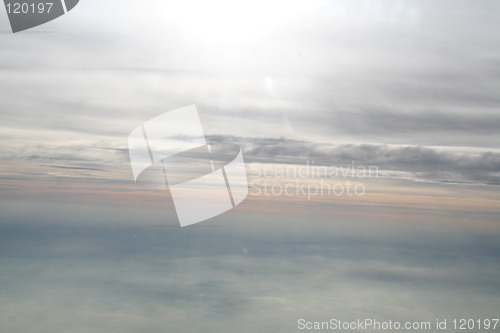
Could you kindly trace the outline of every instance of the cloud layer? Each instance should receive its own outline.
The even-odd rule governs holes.
[[[233,1],[162,1],[137,2],[84,0],[66,16],[32,30],[12,35],[7,20],[0,19],[0,222],[0,326],[8,332],[288,332],[296,330],[298,320],[358,319],[433,321],[446,318],[494,318],[499,307],[499,258],[500,108],[500,38],[499,1],[483,0],[472,3],[452,1],[253,1],[239,6]],[[169,193],[145,189],[134,184],[128,158],[127,136],[136,126],[164,112],[196,103],[208,140],[237,142],[242,148],[251,178],[253,167],[300,167],[307,163],[328,167],[377,166],[380,178],[362,180],[369,191],[360,198],[339,197],[251,196],[233,211],[190,228],[180,228]]]

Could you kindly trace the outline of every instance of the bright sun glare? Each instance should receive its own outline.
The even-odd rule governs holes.
[[[301,15],[316,9],[320,6],[320,1],[274,0],[254,0],[245,2],[230,0],[220,0],[204,1],[191,0],[189,1],[179,1],[174,4],[169,2],[170,12],[177,25],[191,36],[207,42],[222,44],[229,43],[233,44],[250,43],[286,25],[293,20],[299,20]]]

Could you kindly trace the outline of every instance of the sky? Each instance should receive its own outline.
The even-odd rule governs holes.
[[[71,12],[44,25],[12,35],[4,8],[0,10],[0,325],[10,332],[160,332],[294,332],[299,319],[321,321],[366,318],[399,321],[432,321],[448,318],[498,318],[500,272],[497,261],[500,254],[500,94],[500,4],[496,1],[251,1],[149,1],[145,4],[123,1],[82,0]],[[248,198],[232,210],[193,226],[180,228],[169,191],[146,188],[134,182],[127,146],[128,134],[143,122],[168,111],[195,103],[208,142],[233,141],[241,147],[250,186]],[[359,192],[347,194],[348,187]]]

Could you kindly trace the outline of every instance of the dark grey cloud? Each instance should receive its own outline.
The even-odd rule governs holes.
[[[210,141],[228,141],[237,142],[244,147],[245,159],[249,163],[255,162],[305,165],[307,163],[313,163],[317,166],[337,167],[360,166],[376,166],[380,170],[404,171],[413,173],[416,178],[431,180],[441,182],[474,182],[495,185],[500,185],[500,154],[492,151],[457,151],[429,147],[413,146],[399,146],[364,144],[320,144],[311,142],[292,140],[284,138],[250,138],[215,136],[209,136]]]
[[[45,167],[62,169],[73,170],[81,170],[98,171],[102,171],[102,169],[96,168],[85,167],[77,166],[70,166],[52,165],[41,165],[39,166]]]
[[[416,180],[422,180],[446,183],[466,183],[500,185],[500,155],[496,150],[482,149],[452,149],[444,147],[368,144],[348,144],[322,143],[284,138],[241,137],[224,135],[207,135],[208,142],[233,142],[241,145],[246,163],[269,163],[305,165],[313,163],[317,166],[335,167],[376,166],[383,177],[396,178],[410,176]],[[72,182],[77,181],[75,177],[79,174],[83,181],[92,181],[116,183],[124,183],[131,181],[128,152],[125,140],[109,140],[109,147],[103,147],[101,141],[91,142],[87,144],[42,143],[26,151],[19,149],[13,150],[9,157],[11,163],[5,167],[12,173],[16,169],[20,171],[18,164],[23,162],[25,167],[23,174],[13,178],[21,179],[33,174],[43,175],[50,168],[75,171],[73,178],[67,180]],[[398,175],[398,171],[406,174]]]

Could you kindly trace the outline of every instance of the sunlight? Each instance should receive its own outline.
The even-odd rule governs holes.
[[[318,8],[321,1],[300,1],[294,0],[290,1],[280,0],[267,1],[263,0],[257,0],[245,2],[228,0],[198,1],[191,0],[189,1],[177,2],[170,9],[170,14],[177,25],[187,32],[190,36],[208,43],[225,44],[245,44],[254,42],[284,26],[301,19],[301,16]]]

